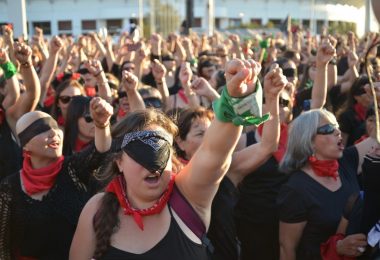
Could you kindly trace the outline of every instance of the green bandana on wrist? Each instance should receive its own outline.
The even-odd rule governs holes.
[[[9,79],[14,76],[17,72],[17,70],[13,63],[9,61],[5,63],[0,65],[0,66],[3,70],[4,71],[4,75],[5,79]]]
[[[221,96],[219,99],[213,102],[213,109],[216,116],[220,121],[225,122],[231,122],[237,126],[241,125],[244,126],[255,125],[257,126],[269,119],[270,115],[269,113],[262,116],[262,90],[261,85],[259,81],[257,81],[256,88],[255,92],[245,97],[241,98],[236,98],[229,96],[228,92],[226,88],[223,89]]]

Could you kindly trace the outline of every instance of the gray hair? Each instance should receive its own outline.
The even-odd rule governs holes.
[[[322,120],[326,120],[331,123],[338,125],[337,121],[334,115],[330,112],[324,109],[313,109],[302,114],[293,121],[291,125],[288,137],[287,148],[283,159],[280,164],[280,170],[286,173],[290,173],[299,169],[306,165],[308,158],[314,153],[313,142],[318,128]]]

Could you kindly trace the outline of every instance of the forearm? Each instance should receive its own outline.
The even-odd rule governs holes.
[[[334,64],[329,64],[328,67],[328,73],[327,80],[328,78],[327,87],[328,91],[330,89],[337,84],[337,66]]]
[[[22,108],[25,108],[19,111],[19,116],[20,116],[29,111],[31,111],[35,109],[38,103],[41,93],[41,88],[39,79],[37,74],[32,64],[27,65],[22,63],[20,67],[20,72],[23,77],[24,82],[26,89],[25,93],[22,95],[25,95],[25,98],[23,98],[23,104]]]
[[[317,66],[317,70],[314,84],[312,90],[312,96],[311,109],[315,109],[322,108],[324,105],[326,101],[327,91],[327,64],[323,65]]]
[[[279,96],[268,98],[266,96],[266,105],[271,116],[270,120],[266,121],[263,126],[263,130],[261,138],[260,145],[263,150],[263,153],[270,154],[276,151],[278,147],[280,136],[280,129],[279,106]]]
[[[40,79],[41,89],[41,93],[39,101],[42,103],[44,101],[46,94],[48,88],[52,80],[57,67],[58,57],[58,52],[56,53],[51,53],[46,61],[43,66]]]
[[[18,99],[20,95],[20,90],[19,83],[17,79],[16,75],[6,80],[6,84],[5,86],[7,90],[6,95],[2,103],[2,107],[6,110],[10,107],[15,104]]]
[[[145,104],[141,96],[137,90],[138,89],[134,90],[126,90],[130,107],[130,110],[133,111],[144,109],[145,109]]]
[[[187,97],[188,101],[188,103],[189,107],[194,108],[200,107],[199,106],[199,100],[197,96],[190,88],[190,82],[186,83],[182,83],[183,89],[184,87],[185,96]]]
[[[112,93],[106,77],[104,71],[102,71],[99,73],[101,74],[96,77],[97,81],[98,91],[98,95],[109,103],[113,102],[112,101]]]
[[[112,141],[110,127],[110,123],[109,121],[104,125],[100,125],[100,126],[95,123],[95,146],[98,152],[103,153],[109,151]]]

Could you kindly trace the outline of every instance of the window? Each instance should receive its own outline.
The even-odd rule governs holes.
[[[72,22],[70,21],[58,21],[58,30],[61,31],[71,31],[72,29]]]
[[[240,27],[242,23],[242,19],[240,18],[233,18],[229,19],[229,26],[232,27]]]
[[[194,18],[193,21],[193,27],[198,28],[202,26],[202,19],[200,18]]]
[[[250,20],[251,24],[258,25],[256,26],[261,26],[262,24],[262,19],[254,18]]]
[[[113,34],[120,33],[123,26],[121,25],[123,24],[122,19],[108,19],[110,20],[106,20],[107,29],[109,33]]]
[[[96,30],[96,20],[82,20],[81,25],[82,25],[82,29],[83,31],[87,31]]]
[[[41,28],[43,31],[44,35],[51,35],[51,22],[47,21],[42,21],[38,22],[34,22],[32,23],[33,27],[33,31],[34,33],[34,28],[37,27]]]

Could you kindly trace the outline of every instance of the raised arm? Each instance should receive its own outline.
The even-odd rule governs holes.
[[[256,90],[257,77],[262,67],[251,59],[250,62],[236,59],[229,62],[226,66],[226,72],[227,86],[225,95],[216,106],[215,110],[218,110],[217,117],[212,122],[204,137],[203,142],[186,167],[177,175],[176,180],[177,185],[181,191],[193,206],[208,227],[212,201],[220,182],[230,165],[233,151],[241,134],[242,127],[233,124],[232,121],[236,119],[237,112],[230,117],[225,113],[221,112],[220,109],[224,109],[226,105],[230,104],[231,97],[235,97],[240,101],[250,100],[254,96],[250,95]],[[246,96],[244,100],[240,98]],[[229,108],[233,109],[231,104]]]
[[[97,82],[98,90],[98,95],[105,100],[110,103],[112,102],[112,95],[110,87],[107,79],[101,64],[99,60],[92,60],[84,63],[85,66],[92,75],[95,76]]]
[[[335,49],[327,39],[319,46],[316,59],[316,67],[317,65],[316,72],[315,81],[312,90],[312,94],[311,109],[323,108],[325,104],[327,95],[327,69],[329,61],[334,57],[336,53]]]
[[[154,60],[151,65],[152,69],[152,73],[156,84],[159,91],[162,97],[164,106],[164,111],[166,111],[173,108],[169,106],[169,92],[166,81],[166,72],[167,72],[165,67],[162,63],[157,60],[159,59],[154,59]]]
[[[58,57],[59,59],[59,53],[62,48],[63,44],[62,40],[57,36],[54,36],[50,42],[49,55],[49,56],[44,64],[42,68],[40,79],[41,89],[41,93],[39,101],[41,104],[45,100],[46,94],[52,80],[57,67]]]
[[[98,152],[102,153],[106,152],[110,149],[112,140],[111,136],[110,127],[110,119],[113,113],[113,107],[107,102],[103,99],[98,97],[94,97],[90,102],[90,109],[91,117],[93,118],[95,127],[95,145]]]
[[[199,100],[196,94],[192,91],[191,86],[191,80],[193,76],[192,69],[191,71],[190,64],[187,62],[183,62],[181,65],[179,76],[180,81],[183,88],[186,96],[188,99],[189,103],[189,107],[194,108],[198,107],[200,104]]]
[[[4,73],[3,78],[5,81],[5,91],[4,98],[2,102],[2,107],[6,110],[10,107],[15,104],[18,99],[20,95],[20,90],[19,83],[16,76],[17,71],[14,65],[10,60],[6,49],[2,48],[0,50],[0,66],[3,70]]]
[[[286,77],[282,74],[282,70],[277,65],[265,76],[264,87],[264,92],[267,109],[271,116],[270,120],[266,121],[263,126],[263,130],[261,140],[257,143],[247,147],[233,154],[231,165],[227,175],[236,187],[244,177],[256,169],[269,159],[272,153],[278,149],[280,134],[279,103],[279,96],[281,91],[283,90],[287,83]]]
[[[127,93],[128,100],[129,102],[130,110],[133,111],[141,109],[145,109],[145,104],[139,92],[138,91],[138,85],[139,81],[136,75],[134,75],[134,74],[124,70],[122,76],[121,85],[125,90]]]
[[[32,57],[32,51],[30,47],[24,44],[15,43],[15,57],[21,65],[20,66],[20,73],[23,78],[25,86],[25,91],[18,99],[15,104],[8,108],[6,112],[7,120],[11,128],[14,132],[17,120],[24,114],[35,109],[38,103],[40,95],[40,83],[36,72],[32,64],[31,55]]]

